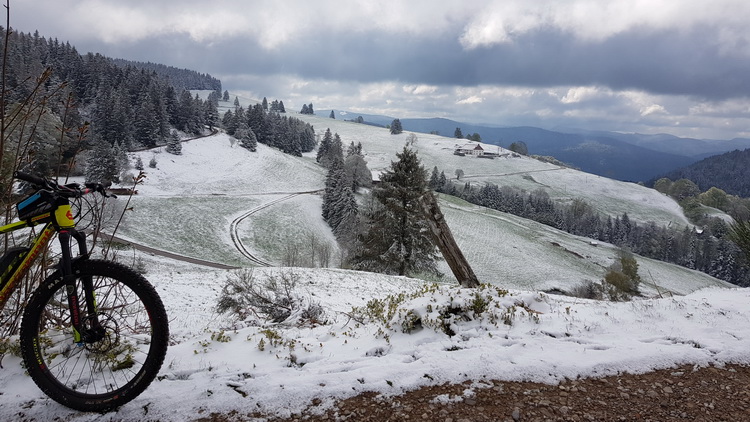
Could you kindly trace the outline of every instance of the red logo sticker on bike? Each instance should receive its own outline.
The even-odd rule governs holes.
[[[71,210],[68,210],[66,214],[66,217],[71,220],[73,220],[73,216]]]

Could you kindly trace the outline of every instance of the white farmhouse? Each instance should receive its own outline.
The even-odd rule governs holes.
[[[459,145],[455,145],[454,152],[455,155],[467,155],[480,156],[484,155],[485,151],[480,144],[475,144],[471,143],[469,144]]]

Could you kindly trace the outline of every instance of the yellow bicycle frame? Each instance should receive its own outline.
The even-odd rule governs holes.
[[[39,256],[43,253],[49,242],[58,231],[75,228],[75,222],[72,215],[71,205],[67,204],[61,204],[55,210],[35,216],[27,220],[15,222],[0,227],[0,234],[7,233],[26,228],[35,226],[38,224],[47,223],[42,230],[33,241],[29,251],[25,255],[20,265],[16,268],[6,284],[0,289],[0,310],[4,307],[11,294]],[[10,267],[5,271],[11,271]]]

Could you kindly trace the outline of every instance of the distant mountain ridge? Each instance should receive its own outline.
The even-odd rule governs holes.
[[[669,172],[664,176],[672,180],[688,179],[697,184],[702,191],[706,191],[712,187],[716,187],[730,194],[746,198],[750,196],[750,148],[742,151],[737,150],[706,158],[689,166]]]
[[[732,140],[705,140],[690,138],[682,138],[668,134],[648,135],[574,129],[565,132],[548,130],[535,127],[506,127],[465,123],[443,118],[405,118],[400,120],[404,130],[425,133],[437,133],[444,136],[452,136],[458,127],[464,136],[478,132],[484,143],[508,147],[512,142],[522,141],[526,143],[530,154],[550,156],[590,173],[625,181],[645,182],[655,177],[692,164],[703,158],[740,148],[750,148],[750,139],[737,138]],[[355,120],[361,116],[365,123],[383,126],[389,125],[395,118],[388,116],[362,114],[334,109],[336,119]],[[330,110],[316,112],[320,115],[330,115]]]

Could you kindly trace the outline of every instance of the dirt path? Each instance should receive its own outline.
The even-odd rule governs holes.
[[[490,421],[509,422],[530,421],[730,421],[742,422],[750,420],[750,366],[728,365],[722,368],[685,366],[637,375],[627,374],[616,376],[570,380],[558,385],[551,385],[525,382],[481,381],[474,383],[428,387],[406,393],[400,396],[384,398],[373,394],[363,394],[337,403],[336,408],[315,416],[313,411],[287,419],[260,419],[272,422],[313,421],[350,421],[354,422],[383,421],[401,422],[406,421],[473,422]],[[213,414],[195,420],[200,422],[238,421],[263,415],[238,414]]]
[[[237,269],[238,267],[189,257],[154,248],[139,244],[119,237],[102,234],[102,236],[106,236],[111,240],[130,246],[137,250],[151,254],[189,263],[206,266],[213,268],[224,269]]]

